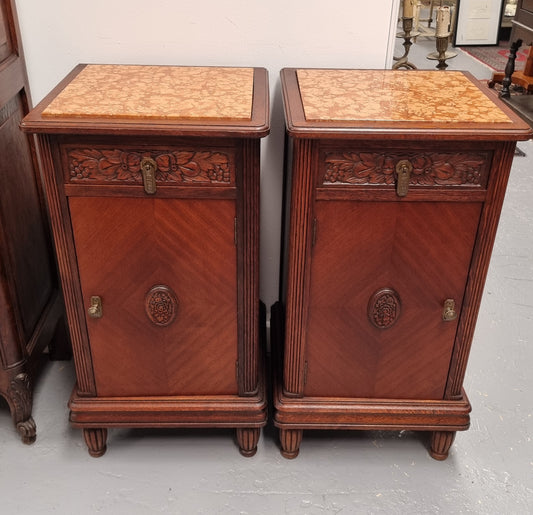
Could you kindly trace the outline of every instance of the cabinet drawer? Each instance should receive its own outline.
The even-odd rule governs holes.
[[[320,161],[318,183],[318,188],[362,186],[384,186],[397,187],[399,173],[402,173],[402,166],[409,171],[405,179],[407,188],[451,186],[476,189],[486,189],[492,155],[490,151],[443,152],[439,151],[407,151],[395,150],[391,151],[351,149],[323,149],[320,154]]]
[[[233,147],[208,147],[189,145],[165,147],[121,146],[89,145],[63,145],[61,149],[65,183],[76,185],[95,185],[146,186],[146,181],[143,177],[142,167],[148,163],[156,186],[203,187],[235,187],[235,151]]]

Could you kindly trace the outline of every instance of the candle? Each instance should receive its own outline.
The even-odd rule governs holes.
[[[414,12],[413,19],[414,17],[413,25],[413,29],[416,31],[419,25],[420,19],[421,2],[417,1],[414,8]]]
[[[404,0],[403,3],[403,17],[406,18],[413,18],[413,8],[414,0]]]
[[[450,8],[447,6],[442,6],[437,8],[436,27],[436,37],[444,37],[449,35],[450,15]]]

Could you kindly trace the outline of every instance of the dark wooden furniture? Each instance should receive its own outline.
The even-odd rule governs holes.
[[[502,98],[503,103],[504,102],[512,109],[527,123],[533,128],[533,95],[518,95],[514,96],[511,96],[507,98]]]
[[[529,53],[525,68],[522,72],[515,72],[515,62],[517,53],[523,41],[519,39],[511,44],[509,58],[504,73],[494,73],[492,79],[488,82],[489,88],[494,88],[496,83],[501,83],[502,87],[499,95],[500,99],[504,102],[533,128],[533,95],[530,94],[533,92],[533,46],[530,46]],[[525,94],[511,94],[510,88],[513,83],[518,85],[525,89]]]
[[[0,0],[0,174],[2,181],[0,192],[0,394],[7,400],[14,423],[24,443],[32,443],[36,437],[36,425],[31,415],[33,383],[43,349],[49,345],[51,354],[67,356],[68,345],[62,323],[63,313],[49,232],[48,223],[34,151],[33,141],[20,131],[19,123],[28,110],[31,102],[14,1]]]
[[[516,141],[529,138],[532,130],[505,106],[499,106],[480,89],[473,78],[460,72],[328,70],[284,70],[281,75],[287,130],[287,161],[280,302],[273,307],[272,327],[276,378],[274,382],[275,424],[280,430],[282,454],[289,459],[297,456],[304,429],[347,429],[420,430],[431,431],[431,455],[437,459],[446,459],[456,431],[468,429],[470,405],[462,385],[479,306]]]
[[[514,72],[514,66],[515,58],[522,41],[520,40],[512,44],[508,62],[505,69],[504,77],[502,80],[502,89],[500,93],[500,98],[528,124],[533,128],[533,95],[530,94],[533,92],[533,45],[529,47],[529,53],[525,67],[523,72]],[[511,94],[510,85],[514,83],[525,88],[525,94]],[[493,80],[488,86],[493,87]]]
[[[518,51],[522,44],[522,40],[518,39],[511,44],[509,58],[504,72],[497,72],[493,73],[492,77],[488,84],[492,89],[496,83],[502,84],[501,96],[505,98],[510,97],[510,85],[514,84],[523,88],[527,94],[533,93],[533,45],[529,47],[527,59],[523,70],[515,71],[515,62]]]
[[[529,45],[533,44],[533,0],[518,0],[517,8],[515,16],[512,22],[510,41],[515,41],[521,38],[525,44]]]
[[[74,351],[77,380],[70,402],[71,422],[82,429],[91,456],[104,454],[108,427],[235,427],[242,455],[254,455],[261,428],[267,420],[259,338],[258,252],[259,151],[260,138],[268,133],[268,95],[266,70],[260,69],[142,66],[79,65],[23,122],[23,130],[37,134]]]

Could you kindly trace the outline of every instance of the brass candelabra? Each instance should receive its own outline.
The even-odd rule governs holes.
[[[442,35],[436,35],[436,52],[431,53],[426,57],[429,59],[438,60],[437,69],[441,70],[445,70],[448,66],[446,60],[450,59],[458,55],[456,52],[448,51],[449,39],[450,33]]]
[[[404,52],[403,56],[393,58],[396,62],[392,68],[395,69],[405,68],[408,69],[417,69],[415,65],[408,60],[408,56],[410,49],[412,45],[412,39],[418,36],[421,33],[414,31],[413,33],[413,17],[402,17],[402,25],[403,31],[398,33],[397,36],[399,38],[403,38],[404,40],[403,44],[404,48]]]

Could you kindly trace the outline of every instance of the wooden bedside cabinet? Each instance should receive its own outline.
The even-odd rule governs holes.
[[[259,331],[258,261],[259,173],[260,138],[268,134],[268,98],[267,75],[265,69],[144,66],[80,65],[22,122],[25,131],[37,133],[74,350],[77,381],[70,403],[72,425],[82,428],[91,456],[105,453],[107,427],[235,427],[241,453],[249,457],[255,453],[261,427],[267,422]]]
[[[462,387],[469,352],[516,141],[528,139],[532,132],[516,115],[484,93],[470,76],[461,72],[322,70],[282,70],[282,82],[288,139],[280,302],[273,308],[273,343],[277,360],[275,367],[275,425],[279,427],[283,455],[289,458],[297,456],[304,429],[389,429],[430,430],[432,457],[445,460],[456,431],[468,429],[470,405]]]

